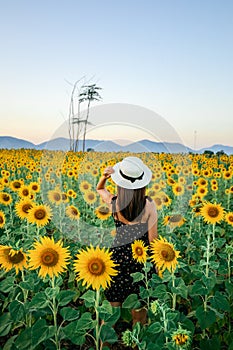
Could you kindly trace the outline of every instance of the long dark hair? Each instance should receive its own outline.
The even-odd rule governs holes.
[[[136,220],[134,219],[141,220],[142,215],[143,215],[146,202],[146,198],[145,193],[146,187],[141,188],[137,189],[128,189],[118,186],[117,189],[117,203],[121,214],[126,220],[131,221],[129,222]]]

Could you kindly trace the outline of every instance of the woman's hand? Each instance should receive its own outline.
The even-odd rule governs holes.
[[[111,175],[112,173],[113,175],[114,171],[113,167],[109,166],[110,167],[106,167],[104,170],[103,175],[105,178],[109,178]]]

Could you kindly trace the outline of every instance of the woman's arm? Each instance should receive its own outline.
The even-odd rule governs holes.
[[[97,185],[96,188],[97,191],[103,200],[105,202],[109,204],[110,204],[113,196],[110,192],[106,190],[105,185],[107,180],[111,175],[114,171],[112,167],[107,167],[104,171],[103,175],[101,176]]]
[[[153,240],[158,238],[157,227],[157,212],[156,207],[154,201],[150,201],[152,202],[149,202],[149,210],[148,227],[148,234],[149,242],[152,242]]]

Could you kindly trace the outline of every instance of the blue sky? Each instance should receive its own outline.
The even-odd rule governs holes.
[[[233,146],[232,132],[233,88],[233,2],[229,0],[163,0],[124,0],[91,0],[87,1],[71,0],[42,0],[38,1],[22,0],[2,0],[0,28],[1,38],[0,92],[1,98],[0,112],[1,122],[0,135],[8,135],[23,138],[36,143],[50,139],[67,117],[71,87],[68,82],[73,83],[84,75],[102,87],[103,104],[122,103],[137,105],[150,109],[162,116],[175,130],[184,143],[189,147],[194,147],[194,133],[196,129],[196,147],[199,148],[217,143]],[[102,138],[109,137],[103,133]]]

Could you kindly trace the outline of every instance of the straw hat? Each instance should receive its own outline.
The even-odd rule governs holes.
[[[113,166],[114,172],[111,176],[112,180],[118,185],[123,188],[130,189],[137,189],[142,188],[149,184],[152,177],[152,173],[150,169],[144,164],[140,158],[130,156],[125,158],[120,162]]]

